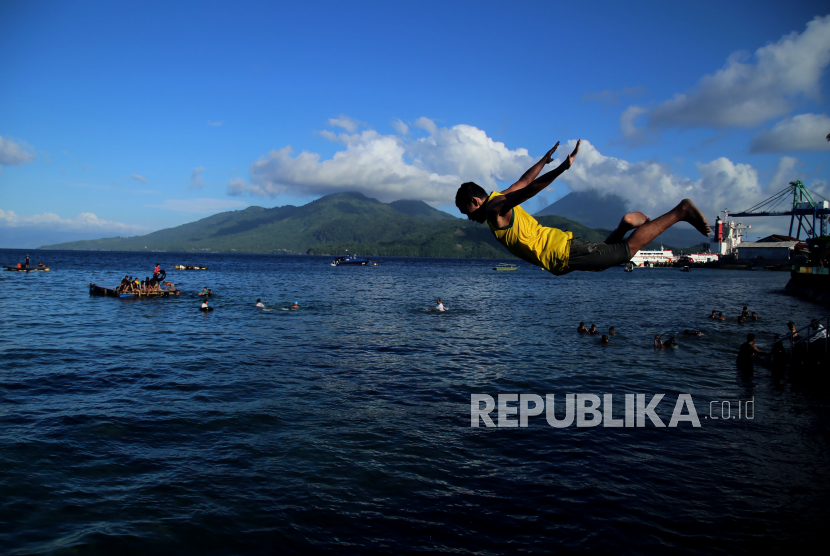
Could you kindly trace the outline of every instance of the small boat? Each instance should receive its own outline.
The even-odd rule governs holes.
[[[369,264],[369,260],[358,257],[357,255],[352,254],[341,257],[338,257],[330,263],[332,267],[333,266],[365,266]]]
[[[173,268],[179,270],[204,270],[208,269],[204,266],[186,265],[174,265]]]
[[[139,292],[119,292],[114,289],[107,288],[90,283],[89,288],[89,295],[94,296],[129,298],[148,297],[169,297],[171,294],[178,295],[179,291],[154,291],[137,293]]]
[[[633,272],[635,266],[633,262],[630,261],[626,263],[624,270],[626,272]]]
[[[691,271],[691,267],[687,265],[681,268],[681,272],[689,272]]]
[[[4,269],[8,271],[26,272],[37,271],[48,271],[51,269],[46,266],[36,266],[27,268],[25,267],[21,267],[19,268],[11,266],[5,266],[4,264]]]
[[[510,263],[500,263],[495,267],[493,267],[493,270],[502,271],[514,271],[519,269],[520,267],[517,265]]]

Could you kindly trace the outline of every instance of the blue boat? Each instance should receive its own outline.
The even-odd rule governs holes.
[[[331,262],[331,266],[366,266],[369,264],[369,260],[358,257],[357,255],[352,254],[337,258]]]

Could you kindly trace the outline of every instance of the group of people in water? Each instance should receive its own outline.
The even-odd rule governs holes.
[[[755,311],[749,312],[746,306],[744,306],[741,313],[737,318],[737,321],[740,325],[750,321],[758,321],[759,319]],[[709,318],[722,321],[727,321],[726,317],[724,317],[722,312],[718,312],[717,310],[713,310]]]
[[[590,328],[586,328],[585,323],[580,321],[577,332],[581,334],[593,335],[600,334],[595,324],[592,324]],[[610,345],[610,336],[616,334],[615,328],[612,325],[609,329],[607,334],[602,334],[600,340],[601,345]]]
[[[817,318],[810,323],[805,339],[799,334],[793,321],[787,323],[788,334],[782,338],[779,334],[775,334],[772,349],[768,353],[755,346],[756,335],[752,333],[747,334],[747,340],[740,347],[736,362],[738,369],[745,372],[752,372],[755,361],[762,357],[766,357],[768,362],[771,362],[774,371],[784,371],[790,362],[796,365],[813,362],[817,363],[821,357],[827,358],[827,347],[821,344],[828,342],[827,330]],[[792,353],[788,353],[784,346],[784,341],[789,338],[793,346]]]
[[[262,304],[262,300],[258,298],[256,301],[256,303],[255,307],[265,309],[267,308],[263,302]],[[292,305],[287,308],[292,309],[299,309],[300,307],[297,302],[298,301],[294,301]]]
[[[745,342],[741,344],[736,360],[738,370],[744,372],[752,372],[754,368],[754,363],[764,358],[771,366],[774,371],[784,371],[792,360],[796,365],[827,353],[823,346],[815,345],[823,349],[813,349],[813,342],[822,341],[827,342],[827,329],[816,319],[810,324],[807,342],[802,342],[803,338],[799,334],[793,321],[787,323],[788,334],[783,337],[779,334],[774,334],[773,345],[769,351],[763,351],[755,345],[757,337],[755,333],[748,333]],[[755,311],[749,311],[745,305],[736,320],[738,324],[744,324],[761,320]],[[713,310],[709,318],[721,321],[727,321],[723,313]],[[786,339],[790,339],[793,346],[793,354],[789,353],[783,344]]]
[[[129,293],[148,294],[152,292],[166,292],[171,295],[179,295],[180,291],[176,289],[174,283],[167,281],[163,281],[166,277],[166,272],[162,270],[158,262],[154,269],[153,278],[147,277],[143,280],[128,275],[123,278],[120,284],[115,290],[119,293]]]

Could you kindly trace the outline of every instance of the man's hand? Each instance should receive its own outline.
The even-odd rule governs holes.
[[[571,166],[578,152],[581,142],[580,138],[577,142],[576,146],[572,153],[563,161],[562,166],[565,169],[569,169]]]
[[[552,162],[553,156],[559,145],[559,144],[558,140],[557,142],[553,147],[552,149],[547,152],[543,159],[545,164],[548,164]]]

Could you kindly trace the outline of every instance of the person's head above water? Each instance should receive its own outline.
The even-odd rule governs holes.
[[[751,344],[755,342],[756,336],[754,333],[748,333],[747,336],[747,342]]]
[[[610,342],[608,335],[602,335],[601,339],[601,343],[604,344],[609,344]]]
[[[258,303],[262,302],[260,301],[262,300],[258,298],[256,301]]]
[[[455,203],[460,212],[468,217],[468,219],[481,223],[486,222],[486,217],[485,206],[488,196],[485,190],[480,186],[473,182],[466,182],[461,185],[457,191]]]
[[[615,335],[615,329],[612,325],[610,328],[609,326],[609,334],[613,335],[614,333]]]

